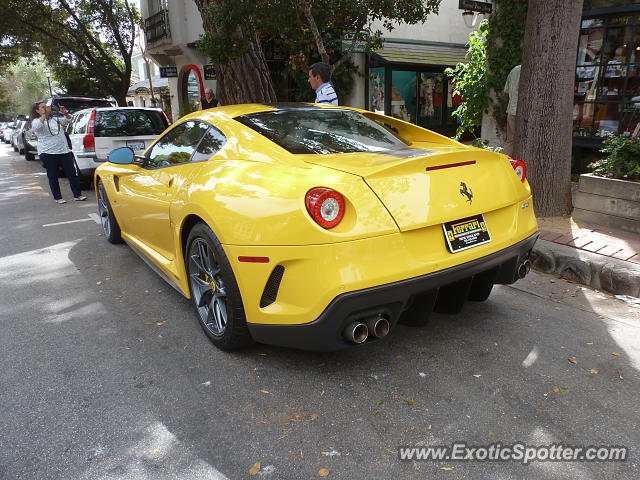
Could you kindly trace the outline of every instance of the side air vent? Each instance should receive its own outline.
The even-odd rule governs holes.
[[[260,308],[263,308],[275,302],[277,297],[278,292],[280,285],[285,269],[282,265],[277,265],[273,270],[265,286],[260,302]]]

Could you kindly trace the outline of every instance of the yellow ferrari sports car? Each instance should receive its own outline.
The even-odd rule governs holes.
[[[398,323],[423,326],[432,311],[457,313],[466,300],[484,301],[495,284],[509,284],[526,275],[530,267],[528,258],[538,234],[525,163],[491,151],[470,147],[404,121],[360,109],[309,104],[247,104],[214,108],[182,117],[139,156],[126,146],[113,151],[94,174],[103,233],[112,244],[123,240],[175,289],[192,300],[201,326],[215,345],[224,350],[238,349],[254,341],[309,350],[331,350],[372,343],[392,334]]]

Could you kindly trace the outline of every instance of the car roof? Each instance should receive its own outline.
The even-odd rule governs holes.
[[[125,110],[141,110],[158,112],[162,112],[162,109],[158,108],[146,107],[88,107],[74,112],[74,114],[83,113],[81,112],[90,111],[94,110],[100,112],[104,111]]]
[[[236,104],[223,106],[194,112],[183,117],[179,120],[194,118],[200,118],[206,120],[210,114],[212,119],[217,118],[232,119],[239,116],[262,112],[292,110],[310,110],[337,109],[361,111],[355,108],[342,106],[324,105],[309,103],[297,102],[280,102],[282,103],[248,104]]]
[[[81,97],[73,96],[56,96],[46,99],[49,100],[71,100],[92,101],[104,101],[111,102],[113,101],[106,98]]]

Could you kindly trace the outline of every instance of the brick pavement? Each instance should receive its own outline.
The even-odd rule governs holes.
[[[568,217],[538,218],[541,239],[586,251],[634,263],[640,265],[640,235],[595,225],[590,225],[575,221]]]

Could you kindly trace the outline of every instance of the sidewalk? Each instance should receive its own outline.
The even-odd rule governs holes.
[[[540,236],[532,254],[532,263],[534,268],[547,273],[552,273],[573,281],[618,295],[640,296],[640,235],[633,234],[604,227],[576,222],[570,217],[554,217],[550,218],[538,218]]]

